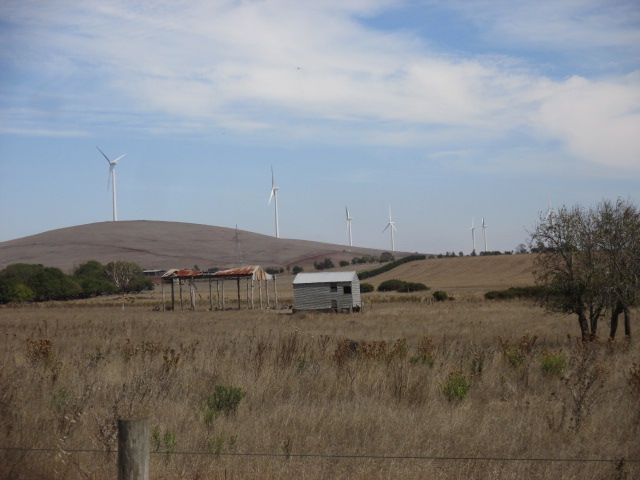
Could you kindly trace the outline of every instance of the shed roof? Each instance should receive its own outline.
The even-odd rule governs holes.
[[[357,280],[357,275],[355,271],[348,271],[344,272],[332,272],[310,273],[298,273],[293,281],[293,285],[302,284],[325,283],[352,282],[356,278]]]

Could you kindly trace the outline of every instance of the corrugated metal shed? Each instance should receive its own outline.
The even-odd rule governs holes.
[[[359,311],[362,306],[359,280],[355,271],[344,272],[299,273],[293,281],[294,301],[293,311],[349,312]]]

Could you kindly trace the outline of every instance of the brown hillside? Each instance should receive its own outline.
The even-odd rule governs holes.
[[[119,221],[96,223],[59,229],[0,243],[0,269],[12,263],[33,263],[58,267],[66,271],[85,261],[96,260],[102,263],[118,260],[136,261],[144,269],[192,268],[195,264],[203,269],[211,267],[225,268],[236,265],[236,254],[235,229],[197,224],[156,221]],[[351,260],[354,256],[379,255],[381,251],[372,249],[301,240],[282,239],[240,230],[241,256],[243,265],[284,266],[291,265],[312,266],[314,261],[330,256],[336,264],[341,260]],[[396,257],[401,257],[405,254],[396,252]]]
[[[409,262],[379,276],[373,277],[364,281],[377,286],[383,281],[395,278],[407,281],[424,283],[433,290],[443,290],[451,294],[462,293],[467,294],[482,294],[487,291],[492,290],[504,289],[514,286],[526,286],[534,284],[533,269],[533,255],[528,254],[514,255],[446,258]]]

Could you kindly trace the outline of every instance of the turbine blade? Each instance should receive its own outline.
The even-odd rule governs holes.
[[[274,176],[273,166],[271,166],[272,180],[272,192],[274,187],[275,187],[275,183]]]
[[[111,162],[104,152],[102,152],[102,151],[97,145],[96,147],[108,162],[111,164]]]
[[[273,189],[272,187],[271,192],[269,199],[268,204],[270,204],[272,199],[273,199],[274,195],[274,187]]]
[[[125,154],[122,155],[113,161],[109,163],[113,164],[117,164],[119,160],[123,158],[123,157],[127,155]]]
[[[391,223],[387,224],[387,226],[383,229],[382,233],[384,233],[389,227],[390,225],[391,227]]]

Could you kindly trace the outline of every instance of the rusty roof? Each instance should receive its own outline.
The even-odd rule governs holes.
[[[272,279],[272,276],[266,273],[262,267],[258,266],[249,266],[245,267],[240,267],[232,269],[217,272],[213,275],[214,277],[231,278],[245,278],[250,277],[255,280],[267,280]]]

